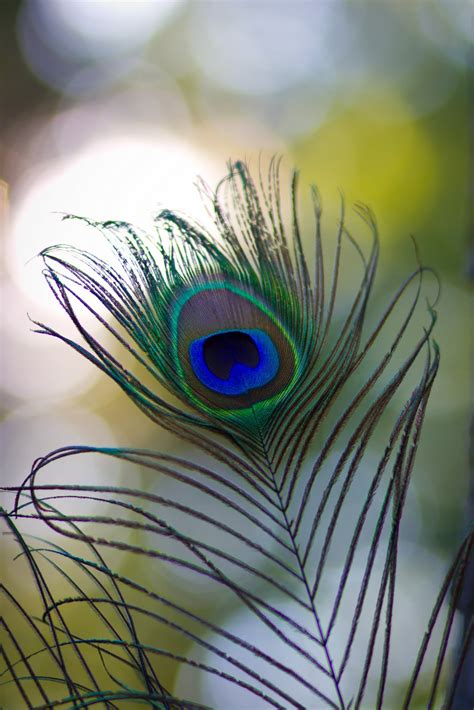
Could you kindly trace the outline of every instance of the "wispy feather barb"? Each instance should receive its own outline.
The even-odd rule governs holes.
[[[267,181],[254,182],[245,163],[235,162],[210,201],[217,237],[168,210],[156,218],[156,235],[149,236],[122,222],[87,222],[104,234],[114,255],[110,262],[72,247],[50,247],[43,252],[45,275],[54,295],[78,329],[77,342],[38,322],[39,331],[63,340],[112,378],[151,419],[204,452],[188,458],[146,450],[70,446],[37,460],[25,485],[18,490],[16,514],[40,518],[54,531],[84,544],[81,555],[52,544],[26,543],[9,516],[6,521],[18,541],[41,594],[43,622],[34,619],[4,590],[17,615],[27,620],[39,651],[25,653],[4,623],[9,642],[4,675],[29,707],[84,707],[101,702],[105,707],[130,707],[132,702],[160,708],[198,708],[200,703],[176,697],[161,684],[160,664],[164,658],[226,682],[228,707],[321,708],[382,707],[395,691],[389,680],[399,616],[397,606],[403,514],[426,406],[439,363],[439,351],[431,336],[436,314],[430,305],[427,325],[414,340],[408,330],[420,299],[425,268],[417,267],[387,303],[367,333],[366,313],[376,274],[379,246],[375,216],[364,206],[355,209],[372,242],[367,255],[348,230],[342,201],[329,277],[325,263],[322,235],[322,208],[317,190],[312,192],[315,219],[314,258],[307,258],[298,218],[296,173],[292,180],[289,220],[282,206],[278,161],[272,161]],[[409,707],[420,684],[430,707],[437,696],[462,573],[472,549],[472,534],[463,544],[437,599],[403,696],[398,695],[397,706]],[[99,485],[49,485],[37,476],[50,464],[81,453],[113,457],[159,476],[160,485],[146,491]],[[104,557],[108,547],[145,558],[157,569],[153,587],[112,568]],[[86,309],[136,362],[138,370],[130,369],[83,324],[80,309]],[[164,570],[185,570],[188,588],[205,584],[206,596],[198,602],[173,593],[160,580]],[[67,619],[69,607],[94,611],[104,635],[89,637]],[[351,272],[361,271],[351,302],[343,313],[339,296],[344,260],[351,260]],[[73,596],[57,599],[47,582],[46,566],[66,581]],[[107,514],[94,516],[86,508],[88,500],[108,501]],[[77,499],[77,514],[65,516],[58,507],[62,498]],[[53,669],[47,678],[36,667],[36,656],[49,656]],[[457,664],[460,669],[472,636],[468,634]],[[230,611],[240,614],[237,626],[228,623]],[[452,580],[455,592],[449,604],[444,603]],[[435,630],[444,623],[445,634],[439,641]],[[77,576],[87,579],[91,591],[85,591]],[[140,536],[137,544],[130,542],[131,529]],[[96,527],[80,529],[84,522],[96,522]],[[383,338],[380,356],[374,345]],[[410,377],[411,390],[401,388]]]

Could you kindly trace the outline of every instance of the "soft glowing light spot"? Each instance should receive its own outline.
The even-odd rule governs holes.
[[[131,0],[96,0],[90,1],[74,0],[37,0],[34,4],[44,23],[50,43],[57,46],[64,53],[82,56],[101,55],[110,52],[129,50],[144,43],[155,32],[169,20],[181,4],[181,0],[142,0],[138,2]]]
[[[334,53],[338,52],[338,58],[351,42],[352,31],[342,4],[320,3],[273,4],[271,13],[266,3],[254,3],[251,13],[241,3],[196,3],[193,7],[193,20],[189,27],[189,41],[194,53],[194,58],[208,78],[227,89],[253,95],[276,93],[301,82],[308,80],[318,85],[327,85],[328,77],[334,73]],[[336,29],[339,33],[339,42],[334,43]]]
[[[207,155],[170,134],[159,132],[131,131],[125,134],[123,127],[121,132],[87,144],[78,152],[59,159],[26,176],[17,191],[17,197],[13,206],[12,225],[7,239],[6,252],[7,263],[13,282],[38,306],[34,316],[44,315],[44,308],[58,308],[44,284],[39,262],[30,260],[46,247],[56,244],[70,244],[91,251],[103,258],[110,258],[110,252],[96,230],[78,221],[62,221],[62,215],[69,213],[97,220],[115,219],[128,221],[154,233],[153,218],[162,207],[174,209],[205,222],[208,218],[200,196],[193,183],[199,175],[204,175],[212,182],[217,178]]]
[[[174,14],[183,0],[142,0],[135,2],[128,0],[29,0],[19,13],[18,28],[19,43],[25,59],[34,73],[42,80],[56,88],[71,94],[81,94],[108,85],[132,70],[143,46]]]

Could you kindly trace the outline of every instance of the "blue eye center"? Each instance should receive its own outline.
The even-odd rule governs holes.
[[[209,371],[222,380],[229,380],[234,365],[240,364],[248,368],[255,368],[259,365],[260,357],[259,350],[257,345],[253,338],[247,333],[242,331],[233,331],[229,332],[217,333],[206,338],[203,345],[203,353],[204,361]]]
[[[253,389],[262,387],[269,383],[278,373],[280,361],[277,350],[270,336],[262,329],[241,329],[215,332],[195,340],[189,345],[189,357],[192,368],[197,378],[209,389],[224,395],[241,395]]]

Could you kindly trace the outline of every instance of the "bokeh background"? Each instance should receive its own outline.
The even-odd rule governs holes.
[[[66,320],[43,281],[38,251],[51,244],[65,241],[101,251],[97,237],[74,223],[61,223],[61,214],[72,213],[98,219],[121,218],[146,228],[160,207],[174,208],[205,222],[207,217],[194,184],[199,175],[213,187],[225,172],[228,159],[247,158],[252,166],[274,154],[284,155],[284,165],[301,169],[302,184],[314,182],[321,190],[329,234],[333,234],[341,189],[348,204],[359,201],[369,204],[378,217],[382,251],[378,294],[387,293],[417,265],[411,235],[415,238],[423,262],[434,268],[443,282],[435,337],[441,348],[441,370],[432,395],[413,486],[413,544],[444,564],[462,533],[468,489],[469,355],[468,237],[472,224],[469,197],[472,168],[472,5],[458,0],[367,1],[331,0],[296,1],[82,0],[1,0],[0,5],[0,152],[2,187],[2,403],[1,407],[2,483],[14,485],[24,479],[34,458],[57,446],[80,443],[174,449],[178,446],[143,417],[114,385],[54,339],[33,333],[28,316],[68,332]],[[124,482],[128,470],[99,460],[87,468],[92,480]],[[173,686],[176,670],[168,668],[168,683]],[[79,467],[66,473],[77,481]]]

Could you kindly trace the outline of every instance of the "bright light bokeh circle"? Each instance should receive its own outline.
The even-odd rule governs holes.
[[[90,143],[77,153],[57,159],[47,166],[25,176],[17,191],[17,199],[13,205],[12,224],[6,243],[7,268],[15,285],[37,303],[41,300],[41,307],[57,306],[44,285],[40,265],[27,263],[44,248],[58,243],[74,245],[105,258],[110,255],[105,243],[96,231],[77,221],[62,221],[63,214],[75,214],[95,220],[117,219],[127,221],[144,229],[153,230],[153,217],[161,208],[174,209],[202,221],[206,221],[207,215],[195,185],[197,175],[202,175],[212,183],[217,180],[217,174],[207,154],[198,150],[191,144],[164,132],[127,132],[121,131]]]
[[[170,20],[182,4],[182,0],[142,0],[138,2],[130,0],[31,0],[25,3],[19,16],[19,39],[24,53],[31,62],[34,69],[38,69],[36,63],[39,46],[43,47],[43,54],[48,49],[53,53],[74,59],[94,59],[130,52],[138,48],[145,43]],[[33,29],[36,41],[32,41],[28,28]]]

